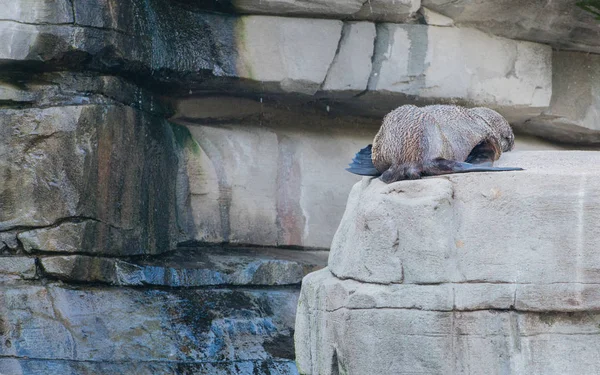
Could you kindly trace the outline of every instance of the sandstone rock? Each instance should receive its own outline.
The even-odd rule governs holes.
[[[0,345],[0,370],[4,373],[48,373],[48,369],[67,370],[82,373],[108,374],[120,370],[132,370],[136,373],[170,373],[174,369],[222,374],[229,370],[239,373],[276,373],[288,375],[297,373],[294,367],[291,346],[294,313],[297,296],[297,291],[199,290],[148,290],[132,289],[65,287],[55,284],[46,286],[22,285],[0,290],[0,330],[2,339]]]
[[[380,22],[388,22],[403,23],[413,21],[420,6],[421,1],[419,0],[370,0],[363,3],[362,8],[356,13],[352,14],[352,18]]]
[[[84,282],[98,282],[119,285],[151,285],[175,287],[190,287],[224,285],[255,285],[266,286],[299,284],[303,276],[326,265],[327,252],[317,251],[318,252],[269,249],[229,249],[223,250],[207,248],[209,249],[188,249],[151,260],[143,260],[137,259],[125,260],[77,255],[41,257],[40,262],[45,275],[67,281]]]
[[[72,251],[128,255],[160,252],[172,249],[181,238],[178,226],[178,204],[174,184],[165,184],[166,180],[176,182],[178,161],[171,128],[163,119],[115,103],[111,105],[73,105],[62,107],[16,109],[3,109],[0,121],[0,146],[6,156],[0,159],[0,200],[2,207],[0,214],[0,231],[18,230],[27,250]]]
[[[386,184],[376,179],[365,178],[353,187],[343,219],[333,241],[328,267],[305,276],[299,301],[295,335],[298,369],[301,374],[369,373],[378,374],[419,372],[440,374],[495,373],[532,374],[596,373],[600,370],[595,354],[600,348],[597,332],[600,266],[596,243],[598,236],[598,173],[583,166],[600,162],[599,152],[509,152],[496,165],[522,166],[526,171],[503,173],[481,173],[459,174]]]
[[[423,99],[448,100],[452,99],[495,108],[506,114],[509,121],[528,118],[539,113],[549,105],[552,91],[551,72],[551,48],[544,45],[493,37],[471,28],[452,28],[417,25],[378,24],[372,76],[367,88],[376,93],[399,93],[416,96]]]
[[[497,165],[522,166],[526,171],[502,173],[472,173],[386,185],[377,179],[370,181],[366,178],[354,187],[348,200],[348,206],[332,244],[329,262],[330,269],[338,277],[378,283],[427,283],[484,281],[489,282],[557,283],[573,281],[595,283],[600,281],[600,258],[595,253],[593,244],[597,235],[595,200],[600,198],[595,188],[598,175],[584,165],[600,160],[600,152],[514,152],[504,154]]]
[[[438,13],[431,10],[425,7],[420,8],[420,12],[423,17],[426,24],[432,26],[454,26],[454,21],[450,18]]]
[[[355,94],[362,91],[366,90],[369,78],[372,68],[372,62],[373,48],[376,34],[375,25],[371,23],[363,22],[349,22],[344,24],[342,31],[342,35],[337,53],[330,67],[323,85],[322,90],[327,91],[349,91]]]
[[[552,98],[549,109],[545,110],[541,115],[517,126],[518,130],[554,141],[570,144],[600,144],[600,113],[598,109],[600,105],[600,57],[595,55],[573,52],[553,52],[553,85]]]
[[[575,283],[561,284],[507,284],[475,283],[461,284],[445,283],[434,285],[395,284],[385,285],[337,279],[327,268],[305,276],[298,306],[295,335],[295,340],[298,369],[301,374],[323,374],[354,373],[389,374],[389,363],[393,363],[394,371],[465,374],[476,369],[478,373],[497,373],[503,371],[518,374],[540,373],[553,374],[595,372],[600,369],[592,352],[600,345],[596,339],[598,313],[596,286]],[[545,358],[544,364],[530,358]]]
[[[343,117],[319,115],[309,110],[283,110],[259,100],[220,98],[191,99],[179,102],[174,121],[187,125],[199,148],[189,151],[188,167],[191,190],[191,202],[196,230],[195,239],[200,241],[248,244],[296,246],[328,248],[344,209],[348,189],[359,179],[344,170],[356,151],[371,142],[381,121],[347,116]],[[353,132],[348,132],[348,126],[352,126]],[[328,160],[325,166],[322,160]]]
[[[320,16],[320,18],[344,18],[359,11],[363,5],[363,1],[359,0],[335,0],[333,1],[319,0],[299,1],[289,0],[232,0],[235,10],[242,13],[259,14],[270,14],[294,16]]]
[[[301,19],[258,16],[242,17],[239,32],[244,38],[238,41],[237,49],[239,56],[236,67],[239,77],[261,82],[267,85],[276,83],[284,92],[296,92],[312,95],[319,89],[333,60],[341,36],[342,22],[333,20]]]
[[[509,38],[546,43],[561,49],[565,48],[596,53],[600,52],[600,26],[592,14],[584,11],[575,5],[575,1],[555,1],[547,2],[543,1],[497,0],[474,1],[464,0],[455,1],[439,0],[423,0],[421,5],[451,18],[459,25],[474,27],[493,34]]]

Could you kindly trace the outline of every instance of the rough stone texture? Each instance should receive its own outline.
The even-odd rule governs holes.
[[[296,374],[291,343],[293,331],[293,320],[297,298],[297,290],[254,291],[250,290],[137,290],[131,289],[66,287],[55,283],[44,286],[23,284],[0,290],[0,372],[10,374],[45,374],[56,373],[79,374],[107,374],[121,371],[148,374],[194,373],[203,374]]]
[[[5,275],[17,276],[22,279],[32,279],[36,277],[36,272],[35,259],[26,257],[14,256],[8,257],[0,257],[0,276],[7,276]],[[0,283],[2,283],[1,279]]]
[[[553,52],[553,90],[550,108],[544,111],[541,116],[532,119],[517,127],[521,131],[555,141],[574,144],[600,144],[600,56],[574,52]]]
[[[0,0],[0,19],[15,21],[26,23],[73,23],[72,3],[68,0],[21,0],[17,1],[9,0]]]
[[[536,0],[532,1],[510,0],[484,0],[480,1],[464,0],[453,1],[441,0],[423,0],[422,5],[451,18],[459,25],[474,27],[493,34],[509,38],[546,43],[561,49],[572,49],[589,52],[600,53],[600,25],[591,13],[586,12],[575,5],[576,0],[562,1],[554,1]]]
[[[174,121],[188,126],[198,148],[188,147],[186,151],[191,191],[190,199],[196,228],[196,239],[202,241],[270,245],[290,245],[323,248],[328,248],[344,208],[347,190],[360,178],[344,170],[356,151],[370,143],[381,121],[346,117],[329,117],[313,113],[305,108],[303,112],[293,112],[248,99],[208,98],[180,101]],[[329,160],[325,166],[322,160]]]
[[[232,4],[236,11],[241,13],[262,14],[272,14],[292,16],[320,16],[320,18],[345,18],[360,11],[363,5],[363,0],[335,0],[331,1],[323,0],[296,1],[294,0],[233,0]]]
[[[504,153],[497,165],[524,167],[526,171],[495,173],[474,173],[404,182],[387,185],[376,179],[370,181],[366,178],[352,189],[344,216],[332,244],[329,266],[335,276],[376,283],[400,283],[485,282],[560,283],[577,282],[600,283],[600,258],[595,250],[600,212],[596,200],[600,199],[600,193],[597,188],[598,173],[585,165],[600,162],[600,152],[534,152]],[[482,232],[473,228],[484,228]]]
[[[596,354],[600,343],[598,328],[599,318],[597,296],[590,296],[588,302],[578,294],[574,287],[592,292],[597,290],[597,285],[570,284],[571,296],[584,303],[575,306],[570,299],[563,299],[562,285],[505,284],[378,285],[338,279],[326,269],[307,275],[304,280],[298,307],[295,336],[296,360],[300,374],[336,375],[341,373],[356,374],[389,374],[392,367],[394,373],[463,374],[570,374],[597,373],[600,369]],[[546,290],[545,294],[539,295],[528,293],[531,289]],[[528,301],[538,305],[532,308],[522,301]]]
[[[258,16],[249,16],[242,19],[239,32],[244,38],[238,41],[237,49],[239,56],[237,63],[237,72],[241,78],[248,78],[268,85],[272,83],[277,83],[284,92],[296,92],[312,95],[318,90],[325,78],[329,67],[332,63],[341,34],[342,26],[342,21],[285,18]]]
[[[377,38],[373,68],[368,88],[376,93],[390,92],[433,99],[453,99],[496,108],[505,114],[511,122],[522,116],[524,120],[540,112],[549,105],[552,91],[551,48],[540,44],[516,41],[490,36],[471,28],[453,28],[418,25],[378,24],[377,29]]]
[[[268,249],[209,249],[186,249],[151,260],[130,259],[126,260],[75,255],[42,257],[39,262],[45,275],[67,281],[84,282],[99,282],[123,286],[152,285],[175,287],[187,287],[229,285],[254,285],[267,286],[300,284],[303,275],[326,266],[328,253],[323,251],[303,251]]]
[[[368,1],[360,0],[305,0],[301,1],[287,0],[228,0],[216,2],[208,2],[192,0],[178,0],[178,2],[183,3],[189,8],[198,11],[215,11],[224,13],[245,14],[263,14],[312,18],[368,20],[378,22],[396,22],[403,23],[416,21],[416,13],[420,5],[420,0],[372,0]]]
[[[178,158],[171,127],[164,120],[130,107],[114,103],[102,105],[91,104],[21,109],[2,109],[0,120],[0,148],[4,156],[0,160],[0,204],[0,232],[18,228],[19,236],[27,250],[105,253],[127,255],[162,252],[173,248],[180,238],[175,181],[177,177]]]
[[[27,14],[14,14],[15,20],[0,21],[0,35],[11,42],[0,47],[0,60],[13,65],[24,62],[34,67],[89,69],[134,77],[145,85],[160,85],[161,90],[180,95],[202,92],[246,93],[255,96],[267,93],[312,95],[320,91],[325,97],[336,98],[341,92],[365,90],[365,73],[372,69],[368,89],[389,98],[397,107],[398,101],[415,95],[436,100],[461,100],[471,104],[489,104],[503,108],[510,114],[516,109],[525,110],[520,116],[527,119],[548,105],[550,91],[549,48],[489,36],[468,28],[452,29],[421,25],[379,24],[375,52],[375,66],[371,66],[372,24],[359,26],[347,21],[344,34],[341,21],[333,20],[263,16],[229,16],[193,11],[184,6],[160,0],[95,1],[73,3],[75,23],[27,23]],[[420,4],[414,1],[384,0],[367,2],[355,16],[366,12],[379,22],[381,14],[404,18],[404,11],[414,15]],[[381,99],[366,100],[368,95],[348,104],[366,112]],[[50,3],[33,6],[33,14],[58,14],[64,12],[57,2],[51,12],[45,9]],[[376,111],[378,117],[393,108],[385,107]],[[359,56],[349,56],[349,51],[361,51]],[[309,2],[294,2],[299,6],[314,4]]]
[[[351,16],[356,19],[370,20],[377,22],[390,22],[401,23],[413,21],[420,6],[420,0],[370,0],[363,3],[362,9]]]
[[[475,173],[385,184],[376,179],[365,178],[354,186],[349,198],[347,209],[333,241],[328,268],[307,275],[304,279],[298,307],[295,338],[298,369],[301,374],[363,374],[414,373],[448,374],[491,373],[531,374],[597,373],[600,369],[596,354],[600,348],[599,314],[600,256],[597,249],[600,190],[597,171],[583,165],[600,163],[600,152],[515,152],[504,154],[497,165],[524,167],[525,171],[505,173]]]

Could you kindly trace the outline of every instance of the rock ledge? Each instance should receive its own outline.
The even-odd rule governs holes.
[[[295,336],[298,366],[301,374],[347,374],[429,373],[433,374],[492,373],[530,374],[599,373],[600,366],[594,355],[600,348],[600,255],[595,244],[599,236],[600,172],[584,167],[600,162],[600,152],[517,152],[506,154],[498,164],[524,167],[523,172],[466,174],[387,184],[366,178],[354,186],[342,221],[333,241],[328,268],[305,276],[299,302]]]

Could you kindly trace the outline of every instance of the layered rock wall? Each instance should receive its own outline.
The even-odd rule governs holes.
[[[598,26],[592,16],[569,4],[469,2],[394,1],[327,1],[246,0],[212,2],[151,0],[0,1],[0,158],[0,299],[0,372],[5,373],[160,373],[295,374],[291,337],[300,277],[323,266],[326,252],[206,246],[208,242],[327,249],[344,211],[347,193],[357,178],[342,170],[357,150],[371,141],[384,114],[401,104],[454,103],[492,106],[510,119],[517,130],[555,142],[576,142],[578,147],[598,145],[596,120]],[[537,142],[535,147],[571,147]]]

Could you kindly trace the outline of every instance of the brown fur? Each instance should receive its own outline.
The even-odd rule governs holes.
[[[439,161],[451,161],[479,163],[491,163],[499,158],[502,152],[512,150],[514,143],[514,135],[507,121],[498,113],[490,109],[481,107],[471,109],[452,105],[436,105],[421,107],[410,105],[404,105],[391,112],[384,117],[382,125],[373,142],[372,153],[372,161],[375,167],[382,175],[382,180],[389,182],[404,179],[414,179],[426,175],[444,174],[439,168],[445,168]]]

